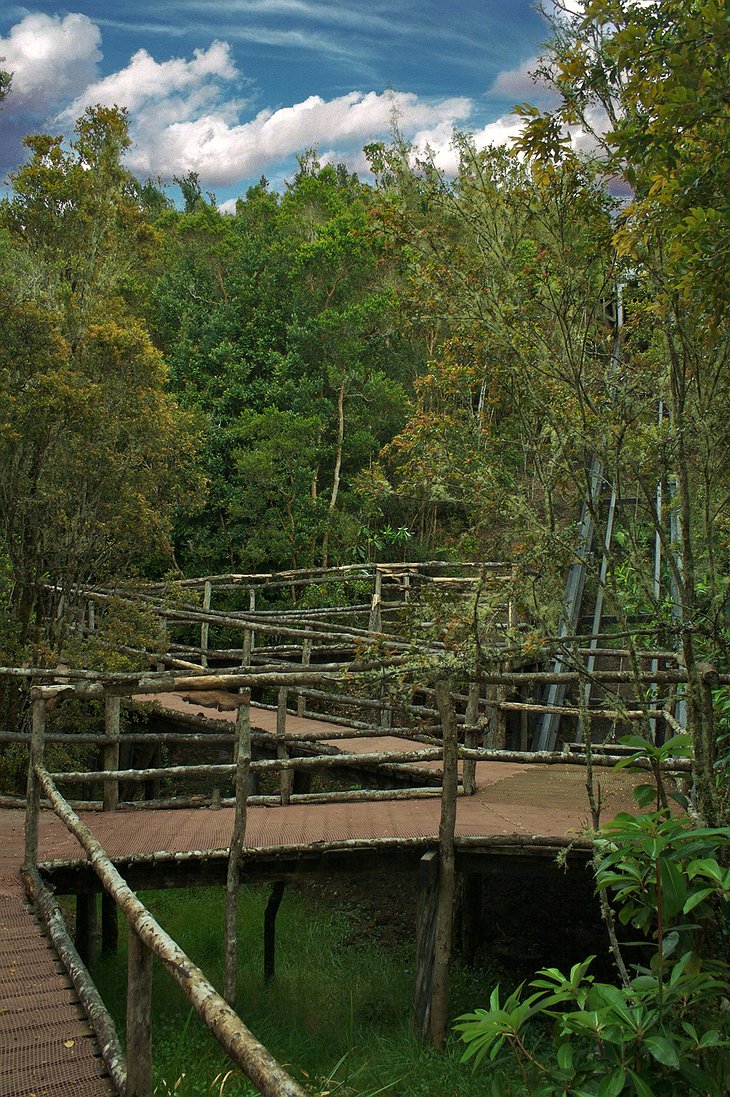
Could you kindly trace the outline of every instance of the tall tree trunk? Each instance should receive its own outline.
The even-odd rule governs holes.
[[[328,567],[329,540],[332,520],[339,492],[344,438],[344,404],[346,380],[343,376],[340,386],[338,396],[338,427],[336,457],[331,494],[328,506],[327,521],[322,543],[322,564],[324,568]]]

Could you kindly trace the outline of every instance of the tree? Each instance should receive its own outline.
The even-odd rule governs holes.
[[[728,665],[728,469],[730,406],[724,278],[714,285],[717,269],[726,263],[726,235],[709,242],[705,223],[722,228],[727,206],[727,104],[711,73],[713,65],[725,72],[727,28],[716,6],[627,2],[583,4],[578,15],[557,20],[555,42],[543,65],[564,98],[557,111],[545,113],[524,106],[526,125],[517,146],[523,160],[496,150],[478,151],[467,137],[456,137],[462,163],[456,181],[445,179],[428,160],[412,168],[399,145],[381,159],[398,209],[400,232],[409,252],[414,307],[441,320],[442,334],[408,428],[390,449],[405,488],[415,477],[432,492],[446,479],[472,488],[450,495],[479,503],[466,468],[507,484],[498,531],[512,531],[511,547],[545,576],[570,561],[580,503],[600,518],[594,478],[639,501],[621,512],[621,528],[609,551],[606,586],[613,610],[629,627],[637,602],[625,579],[631,572],[663,638],[677,642],[688,672],[687,720],[695,748],[698,808],[710,824],[722,814],[713,771],[716,748],[706,659],[723,668]],[[485,427],[459,434],[458,457],[451,462],[441,423],[429,406],[445,407],[457,427],[483,387],[507,413],[489,425],[496,435],[490,463]],[[652,546],[659,540],[664,564],[661,591],[655,591]],[[691,96],[698,96],[678,134],[679,105]],[[484,356],[476,375],[467,366],[476,346]],[[630,203],[616,193],[618,179],[634,188]],[[582,151],[573,148],[570,129],[581,132]],[[554,596],[546,598],[543,578],[542,609],[558,606]],[[696,45],[700,72],[683,41]],[[696,192],[713,212],[691,204]],[[454,371],[455,347],[462,361]]]
[[[651,393],[659,396],[665,413],[659,426],[649,424],[653,400],[645,412],[633,455],[649,521],[662,542],[673,579],[674,617],[690,682],[687,692],[687,724],[694,742],[699,805],[708,822],[718,822],[720,810],[713,774],[716,746],[707,673],[703,679],[702,658],[728,666],[728,469],[730,405],[727,272],[730,205],[728,201],[730,117],[726,92],[730,61],[730,33],[724,9],[715,3],[641,2],[634,0],[582,3],[577,15],[559,20],[550,60],[563,103],[548,117],[533,111],[521,147],[544,164],[551,154],[543,136],[571,124],[591,134],[597,145],[595,167],[605,177],[623,177],[634,193],[618,219],[613,239],[619,255],[626,256],[638,291],[633,301],[644,342],[631,362],[653,373]],[[673,499],[661,513],[655,484],[663,479]],[[667,520],[667,510],[677,515],[672,528]],[[602,132],[596,129],[595,118],[603,118]]]
[[[124,294],[133,268],[145,261],[152,236],[135,198],[135,187],[119,161],[127,142],[125,118],[120,112],[100,107],[81,118],[70,151],[63,150],[60,139],[42,136],[27,139],[32,159],[13,176],[14,195],[2,204],[0,220],[5,228],[0,255],[2,299],[0,367],[0,458],[4,472],[0,489],[0,518],[4,545],[12,567],[11,600],[24,642],[39,634],[44,619],[58,622],[55,640],[62,643],[65,620],[61,609],[74,585],[109,579],[135,566],[159,566],[170,557],[169,532],[172,509],[191,504],[202,482],[193,467],[196,433],[193,417],[183,413],[165,392],[166,368],[139,319],[129,311]]]
[[[402,352],[395,323],[394,300],[378,232],[371,216],[372,192],[347,173],[320,163],[312,153],[301,158],[300,172],[282,197],[270,191],[264,179],[237,202],[235,217],[225,217],[204,201],[191,212],[165,214],[157,223],[165,239],[165,269],[151,298],[150,321],[170,363],[172,384],[185,406],[198,408],[207,418],[205,459],[212,490],[204,512],[179,526],[180,561],[192,568],[289,566],[293,550],[302,567],[349,552],[361,526],[358,497],[350,490],[356,476],[400,425],[404,400]],[[293,481],[303,493],[294,506],[288,491],[272,490],[264,516],[240,470],[251,474],[257,452],[268,469],[271,424],[292,434],[281,438],[281,450],[299,456]],[[301,424],[308,423],[316,433],[302,450]],[[271,471],[280,488],[287,479],[287,470]],[[291,544],[277,532],[290,529],[294,521]],[[306,486],[300,478],[306,466],[310,472]],[[251,428],[254,424],[264,432],[258,439]]]

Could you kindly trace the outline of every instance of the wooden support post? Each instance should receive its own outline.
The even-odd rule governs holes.
[[[508,629],[516,629],[518,625],[517,603],[515,595],[516,586],[519,575],[519,567],[512,564],[510,578],[510,592],[508,604]]]
[[[479,704],[479,686],[478,682],[471,682],[469,688],[468,700],[465,717],[465,723],[468,728],[473,728],[477,725]],[[476,760],[466,759],[463,763],[463,786],[465,795],[473,795],[476,790]],[[480,746],[480,732],[468,729],[465,733],[465,747],[474,748]]]
[[[473,964],[481,938],[482,900],[482,875],[475,873],[466,873],[463,878],[462,899],[462,950],[464,961],[469,964]]]
[[[237,976],[237,919],[240,872],[244,845],[251,756],[250,687],[242,690],[242,702],[238,709],[237,720],[238,741],[237,746],[235,791],[236,801],[233,831],[230,844],[227,879],[224,938],[224,998],[231,1007],[235,1007]]]
[[[382,705],[380,719],[381,728],[386,729],[390,728],[392,725],[392,706],[390,700],[381,685],[381,699]]]
[[[159,621],[161,636],[161,641],[162,652],[169,650],[169,640],[167,636],[167,618],[161,617]],[[156,662],[156,670],[159,672],[164,672],[166,668],[164,657]]]
[[[249,589],[249,613],[255,613],[256,609],[256,592],[254,588]],[[255,648],[255,639],[256,633],[252,628],[250,635],[250,652],[252,653]],[[249,661],[250,663],[250,656]]]
[[[115,955],[118,948],[118,918],[116,905],[110,896],[105,891],[101,897],[101,955]]]
[[[382,614],[381,610],[382,602],[382,573],[376,564],[374,579],[374,585],[368,629],[371,632],[382,632]]]
[[[105,734],[109,740],[104,749],[103,766],[105,771],[119,770],[120,753],[119,747],[121,696],[107,693],[105,697]],[[115,811],[118,805],[119,785],[117,780],[104,781],[103,794],[103,811]]]
[[[46,711],[46,703],[43,697],[35,697],[32,703],[32,725],[26,801],[25,834],[25,848],[24,863],[27,868],[36,868],[38,861],[38,834],[40,807],[40,788],[36,772],[36,766],[42,764],[44,758]]]
[[[264,913],[264,980],[268,981],[275,976],[276,956],[276,918],[283,896],[286,884],[284,880],[273,881],[271,892]]]
[[[201,664],[204,668],[208,666],[209,625],[209,622],[205,621],[201,624],[200,636],[201,658]],[[208,611],[211,605],[212,589],[212,585],[210,581],[205,581],[204,586],[202,608],[204,612]]]
[[[519,751],[526,752],[529,748],[529,713],[526,709],[520,712],[520,734]],[[529,695],[529,687],[523,686],[520,691],[520,699],[522,703],[526,703]]]
[[[440,1050],[444,1045],[448,1018],[448,999],[453,923],[453,913],[455,890],[455,831],[458,776],[458,737],[455,713],[448,682],[442,680],[435,682],[435,698],[441,721],[443,736],[443,784],[439,833],[439,875],[431,1006],[430,1033],[432,1043]]]
[[[251,665],[252,639],[252,630],[249,628],[244,628],[243,633],[243,644],[241,665],[247,667]]]
[[[490,706],[488,746],[494,750],[505,750],[507,734],[507,712],[500,707],[507,699],[507,687],[502,685],[491,685],[488,689],[488,699],[497,703]]]
[[[311,638],[306,638],[303,640],[301,666],[307,666],[311,663],[312,643]],[[306,699],[302,691],[297,691],[297,717],[303,717],[306,705]]]
[[[501,708],[497,708],[495,714],[495,738],[494,747],[498,750],[505,750],[507,745],[507,712]],[[496,691],[497,695],[497,700],[500,705],[506,701],[507,697],[507,690],[506,686],[498,686]]]
[[[92,966],[95,958],[97,934],[97,897],[95,893],[78,893],[76,897],[76,918],[74,942],[77,951],[82,961],[88,969]]]
[[[419,871],[416,931],[415,982],[413,1020],[413,1028],[418,1039],[424,1043],[428,1042],[430,1035],[431,999],[435,942],[436,918],[438,895],[438,851],[428,851],[420,860]]]
[[[134,930],[130,929],[128,937],[128,966],[126,1044],[127,1070],[127,1084],[125,1097],[152,1097],[152,1043],[151,1038],[152,1006],[152,954]]]
[[[286,687],[281,687],[278,692],[276,724],[277,754],[277,759],[286,761],[289,757],[289,752],[284,740],[286,729],[287,705],[288,691]],[[294,770],[289,769],[282,769],[280,775],[281,805],[289,805],[291,796]]]

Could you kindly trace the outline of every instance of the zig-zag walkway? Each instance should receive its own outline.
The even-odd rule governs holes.
[[[7,1097],[44,1097],[57,1094],[104,1095],[114,1092],[70,982],[25,901],[19,870],[23,857],[23,811],[0,808],[0,1092]],[[564,845],[581,835],[587,816],[583,769],[577,766],[478,762],[476,795],[457,800],[456,846],[531,848],[536,853]],[[439,836],[440,799],[436,797],[360,802],[248,807],[245,850],[253,865],[258,859],[313,857],[372,849],[373,843],[414,850],[433,848]],[[146,862],[151,868],[178,854],[190,853],[193,859],[225,861],[233,825],[233,808],[161,809],[81,814],[114,861]],[[40,863],[84,861],[85,857],[76,840],[50,811],[43,811],[39,829],[39,859]],[[607,817],[630,806],[630,782],[625,775],[606,769],[600,774]],[[236,715],[189,702],[170,694],[154,698],[164,709],[234,721]],[[252,722],[260,730],[274,731],[275,714],[253,707]],[[326,744],[327,723],[301,719],[302,729],[316,730]],[[348,752],[373,749],[367,738],[346,739]],[[395,739],[392,745],[403,749],[404,741]],[[293,731],[300,721],[290,716]]]

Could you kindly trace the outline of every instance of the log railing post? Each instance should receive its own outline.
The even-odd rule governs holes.
[[[455,890],[455,832],[458,774],[458,736],[453,702],[447,681],[441,680],[435,683],[435,696],[443,731],[443,783],[439,837],[438,899],[435,923],[433,972],[430,1019],[430,1036],[435,1048],[442,1049],[445,1041],[448,1018],[448,1001]]]
[[[36,868],[38,861],[38,837],[40,806],[40,787],[35,767],[42,764],[44,759],[46,712],[46,702],[44,696],[36,696],[32,703],[32,725],[27,787],[25,826],[25,854],[24,863],[26,868]]]
[[[276,918],[283,896],[286,884],[286,880],[275,880],[272,885],[271,892],[264,913],[264,981],[268,982],[275,976],[276,966]]]
[[[208,666],[209,626],[209,621],[204,621],[201,625],[200,634],[201,664],[204,668]],[[202,608],[205,613],[210,609],[212,594],[212,585],[210,581],[205,581],[204,586]]]
[[[430,1035],[431,1000],[435,942],[436,917],[438,894],[438,852],[432,849],[420,859],[419,871],[416,928],[415,983],[414,996],[413,1027],[416,1037],[423,1043],[427,1043]]]
[[[237,976],[237,919],[240,873],[245,837],[248,789],[251,759],[250,688],[243,688],[237,718],[237,745],[235,791],[236,800],[233,831],[230,845],[227,878],[224,939],[224,998],[231,1007],[235,1007]]]
[[[301,666],[307,666],[311,663],[312,643],[311,638],[306,638],[303,640]],[[297,717],[303,717],[306,705],[306,699],[302,691],[297,691]]]
[[[466,728],[465,735],[465,747],[474,748],[480,745],[480,734],[476,727],[478,720],[479,698],[479,685],[475,682],[470,683],[465,719]],[[476,790],[476,760],[466,758],[463,762],[463,786],[465,795],[473,795]]]
[[[169,653],[169,638],[167,635],[167,622],[166,618],[160,616],[159,623],[162,642],[161,645],[163,658],[159,659],[156,663],[156,670],[159,672],[164,672],[166,668],[164,653]]]
[[[373,593],[368,628],[370,632],[382,632],[382,572],[376,564],[375,569]]]
[[[508,629],[514,629],[518,627],[518,620],[517,603],[515,593],[517,581],[519,574],[519,567],[512,564],[510,576],[510,591],[508,603]]]
[[[104,748],[103,767],[105,771],[119,770],[120,752],[119,740],[120,732],[121,696],[107,693],[105,697],[105,734],[108,741]],[[104,781],[103,792],[103,811],[115,811],[118,805],[119,785],[116,779]]]
[[[151,1038],[152,1026],[152,954],[131,926],[128,937],[128,969],[126,1034],[127,1082],[125,1097],[152,1097],[152,1045]]]
[[[249,612],[253,614],[256,610],[256,592],[254,588],[249,589]],[[255,630],[252,629],[250,633],[250,649],[249,662],[255,647]]]
[[[278,760],[288,760],[289,756],[288,748],[285,743],[288,691],[286,687],[281,687],[278,692],[276,724],[277,756]],[[281,805],[289,805],[293,782],[293,769],[282,769],[280,775]]]

